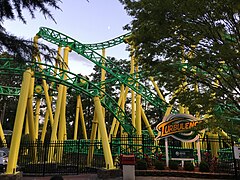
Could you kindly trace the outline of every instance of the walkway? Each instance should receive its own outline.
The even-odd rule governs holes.
[[[136,176],[136,180],[183,180],[181,179],[188,180],[207,180],[209,179],[195,178],[191,178],[175,177],[171,177],[153,176]],[[78,175],[72,176],[74,175],[68,176],[63,176],[63,179],[66,180],[99,180],[101,179],[97,178],[97,174],[80,174],[82,175]],[[23,180],[50,180],[51,177],[23,177]],[[107,180],[121,180],[124,178],[120,177],[118,178],[112,178]],[[213,180],[221,180],[219,179],[210,179]]]

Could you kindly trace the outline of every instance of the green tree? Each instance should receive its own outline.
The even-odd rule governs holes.
[[[239,54],[240,44],[240,2],[237,0],[216,0],[212,1],[204,0],[200,1],[194,0],[163,0],[159,1],[151,0],[140,0],[136,1],[128,0],[120,0],[124,6],[129,15],[133,17],[133,21],[124,27],[132,32],[131,41],[136,48],[136,56],[140,63],[146,71],[146,74],[153,76],[158,80],[159,86],[166,90],[165,95],[173,94],[180,86],[182,88],[174,99],[172,103],[180,103],[190,108],[190,113],[194,114],[199,111],[202,115],[207,113],[212,115],[209,122],[214,123],[216,122],[219,127],[226,129],[226,123],[230,120],[240,120],[240,106],[239,102],[240,92],[240,58]]]
[[[6,130],[12,130],[13,128],[17,106],[18,100],[18,96],[12,95],[11,94],[7,95],[0,94],[0,120],[3,126],[3,129]],[[20,85],[22,81],[22,75],[14,74],[8,71],[1,70],[0,73],[0,86],[11,87],[16,87],[20,88]],[[11,57],[8,53],[4,52],[5,53],[0,54],[0,58],[11,58]],[[16,61],[14,61],[14,66],[17,67],[21,64],[20,62]],[[1,66],[6,62],[0,62],[0,66]]]
[[[0,1],[0,53],[6,51],[17,59],[20,60],[31,60],[32,56],[35,51],[35,50],[32,45],[32,41],[30,40],[26,40],[15,36],[11,34],[4,28],[3,24],[5,20],[11,20],[20,19],[23,23],[27,23],[23,15],[22,11],[25,10],[29,11],[30,14],[32,18],[36,18],[35,17],[36,10],[37,11],[41,12],[44,16],[49,18],[53,20],[54,22],[54,19],[49,9],[51,7],[56,9],[60,9],[58,5],[59,2],[62,2],[59,0],[33,0],[29,1],[23,0],[4,0]],[[39,45],[39,48],[43,51],[41,51],[44,58],[49,60],[51,56],[51,53],[54,53],[47,46],[43,45]],[[51,52],[50,54],[48,53]]]

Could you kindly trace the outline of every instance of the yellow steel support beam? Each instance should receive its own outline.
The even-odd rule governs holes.
[[[53,127],[52,128],[51,141],[56,141],[57,139],[57,131],[59,123],[59,118],[61,110],[62,105],[62,101],[63,93],[65,92],[64,90],[64,86],[60,84],[58,88],[58,94],[56,106],[56,111],[55,111]],[[66,64],[63,68],[65,69],[67,64],[68,64],[68,54],[70,50],[69,46],[68,48],[67,46],[64,50],[64,61]],[[64,78],[65,80],[65,77]]]
[[[84,140],[85,139],[87,139],[87,135],[86,126],[84,118],[84,116],[82,104],[81,96],[79,96],[80,98],[80,110],[79,108],[80,112],[80,116],[82,131]]]
[[[101,70],[101,84],[102,82],[101,87],[102,91],[100,92],[101,96],[104,96],[105,88],[106,72],[102,67]],[[102,107],[102,111],[104,120],[105,122],[105,109],[106,108]],[[105,49],[103,47],[102,52],[102,56],[105,57],[106,53]],[[101,138],[100,130],[98,129],[98,138],[96,139],[100,140]],[[102,62],[102,66],[105,66],[105,59],[103,59]],[[99,128],[99,126],[97,127]]]
[[[41,99],[37,97],[36,101],[36,105],[35,118],[35,139],[38,139],[39,129],[39,123],[40,111],[40,107]]]
[[[79,138],[77,136],[78,132],[78,128],[79,116],[80,102],[80,95],[77,96],[76,111],[75,116],[74,131],[74,135],[73,139],[76,140]]]
[[[57,100],[55,113],[54,118],[54,122],[52,128],[51,141],[56,141],[57,139],[57,133],[59,118],[61,110],[62,95],[64,86],[63,85],[59,85],[58,90],[58,95]]]
[[[122,104],[122,101],[123,99],[124,103],[126,102],[127,95],[129,90],[129,87],[126,87],[125,89],[124,96],[121,101],[120,102],[121,104],[119,106],[123,107],[122,106],[124,107],[126,105],[124,104]],[[120,124],[118,120],[114,129],[113,136],[114,137],[116,137],[118,129]]]
[[[27,119],[28,115],[26,113],[26,117],[24,118],[26,118],[25,122],[25,126],[24,133],[25,135],[29,134],[29,130],[28,117]]]
[[[7,144],[4,133],[1,122],[0,125],[0,136],[2,143],[4,147],[7,147]]]
[[[27,110],[29,130],[30,140],[34,143],[36,141],[35,136],[36,132],[35,131],[34,114],[33,109],[33,102],[34,88],[34,84],[35,78],[33,77],[32,76],[29,88],[27,106]],[[37,159],[36,152],[37,154],[36,147],[31,147],[30,151],[29,152],[31,153],[31,157],[34,163]]]
[[[64,86],[60,84],[58,90],[58,95],[57,100],[55,113],[54,118],[54,122],[52,127],[52,131],[50,141],[52,142],[57,141],[57,131],[59,122],[59,118],[61,110],[61,106],[62,96]],[[49,147],[48,160],[50,163],[53,158],[54,147],[50,148]]]
[[[58,139],[58,140],[63,141],[65,136],[66,119],[66,96],[67,88],[65,85],[63,88],[62,98],[61,105],[60,119],[59,124]]]
[[[44,142],[45,137],[47,129],[48,122],[49,118],[49,112],[47,109],[44,119],[44,124],[42,130],[41,138],[41,142]],[[52,101],[52,97],[50,97],[50,104]]]
[[[48,112],[49,110],[49,115],[51,126],[53,126],[53,116],[51,104],[50,97],[48,91],[48,87],[46,81],[46,79],[45,81],[43,77],[42,82],[42,83],[44,91],[46,101]],[[39,37],[36,35],[34,38],[34,45],[38,50],[38,43],[37,45]],[[39,53],[38,53],[35,55],[38,62],[41,62],[41,59]],[[43,69],[42,65],[39,65],[40,68]],[[44,77],[44,74],[43,75]]]
[[[94,97],[94,104],[96,109],[96,113],[98,118],[99,127],[101,135],[102,141],[103,150],[106,164],[106,168],[109,169],[113,169],[115,168],[113,164],[112,154],[111,152],[110,145],[109,145],[105,122],[103,118],[104,118],[103,116],[101,103],[99,97]]]
[[[136,98],[136,127],[137,135],[140,136],[142,135],[142,130],[141,115],[141,95],[138,94]]]
[[[111,128],[109,134],[109,141],[111,138],[112,135],[113,137],[115,126],[116,128],[117,121],[115,117],[114,118],[112,122]],[[124,85],[122,84],[120,88],[120,96],[118,100],[118,105],[119,107],[122,101],[122,99],[124,95]]]
[[[80,115],[81,124],[83,136],[84,139],[87,139],[86,125],[85,123],[83,109],[81,100],[81,96],[79,94],[77,97],[76,112],[76,114],[74,126],[74,140],[77,140],[78,127],[79,115]]]
[[[52,110],[50,110],[52,109],[48,110],[48,106],[47,109],[44,120],[44,124],[42,129],[41,138],[41,142],[44,142],[45,137],[47,129],[48,121],[49,123],[49,117],[50,119],[50,124],[52,128],[53,124],[53,117],[52,115],[50,116]],[[58,69],[57,70],[58,65],[58,61],[60,61],[60,58],[61,48],[59,45],[58,50],[58,51],[55,63],[54,76],[56,76]],[[52,103],[52,98],[53,97],[49,96],[50,105],[51,108],[51,101]],[[51,85],[52,87],[54,84],[54,82],[52,82]],[[39,59],[40,61],[40,58]]]
[[[64,140],[64,138],[66,131],[65,126],[66,128],[66,101],[67,87],[65,86],[63,86],[62,98],[61,102],[61,106],[60,119],[59,124],[58,139],[62,141]],[[66,70],[67,70],[68,66],[68,58],[69,52],[72,50],[68,47],[65,47],[64,50],[64,60],[63,69]],[[65,73],[63,78],[65,81],[66,77],[66,76]]]
[[[63,86],[62,100],[61,104],[60,121],[59,120],[58,140],[63,143],[65,139],[66,131],[65,132],[66,122],[66,93],[67,87],[65,86]],[[57,153],[58,151],[57,155],[58,155],[56,160],[57,162],[61,162],[62,160],[63,150],[63,146],[59,146],[58,148],[57,146]]]
[[[98,123],[96,111],[96,108],[94,111],[94,115],[92,123],[92,128],[90,138],[90,146],[88,151],[87,164],[88,166],[92,166],[91,165],[93,159],[94,149],[94,142],[96,138],[97,129]]]
[[[31,141],[35,141],[35,130],[34,123],[33,108],[33,100],[34,84],[34,78],[32,77],[30,82],[29,89],[28,97],[27,106],[28,123],[29,127],[29,133]]]
[[[23,75],[23,79],[21,88],[21,92],[19,98],[17,110],[15,118],[14,126],[11,143],[7,167],[6,174],[15,174],[16,170],[17,161],[20,145],[20,143],[22,131],[24,120],[26,109],[28,96],[29,90],[29,85],[31,81],[32,72],[30,70],[26,70]]]
[[[153,78],[154,77],[149,77],[150,80],[154,86],[155,90],[156,90],[158,95],[160,98],[161,99],[164,101],[165,101],[165,99],[162,94],[156,83]]]
[[[132,89],[131,92],[131,103],[132,113],[131,115],[132,123],[135,128],[136,124],[136,120],[135,118],[137,117],[135,117],[136,113],[135,115],[136,111],[135,113],[136,108],[135,99],[135,93]],[[131,52],[132,56],[131,55],[130,70],[130,74],[133,74],[134,72],[135,62],[135,58],[133,54],[134,49],[132,45],[131,49],[132,48]]]
[[[152,129],[150,124],[144,111],[141,105],[141,115],[146,127],[148,131],[150,136],[153,138],[155,138],[155,136]]]

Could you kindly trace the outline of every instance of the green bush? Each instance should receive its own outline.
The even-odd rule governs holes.
[[[155,169],[160,170],[164,170],[165,169],[165,165],[162,161],[156,160],[154,166],[155,164]]]
[[[209,164],[207,162],[203,161],[201,161],[199,165],[199,171],[202,172],[210,172]]]
[[[193,171],[194,170],[194,166],[192,162],[185,162],[184,165],[184,170],[189,171]]]
[[[171,160],[170,162],[169,160],[169,168],[173,170],[178,170],[178,162],[176,161]]]
[[[147,168],[147,162],[143,159],[140,159],[136,160],[136,169],[139,170],[146,170]]]

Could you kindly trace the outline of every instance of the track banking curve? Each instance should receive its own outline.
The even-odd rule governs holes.
[[[136,130],[132,124],[130,119],[125,113],[114,99],[102,90],[100,86],[79,75],[77,75],[69,71],[47,64],[36,62],[29,62],[25,65],[23,65],[16,67],[14,63],[13,59],[0,58],[0,62],[3,64],[0,68],[0,74],[6,73],[17,74],[22,74],[26,69],[31,68],[34,72],[34,76],[40,78],[44,79],[50,82],[54,82],[57,84],[61,84],[66,86],[74,90],[76,94],[83,93],[91,97],[99,96],[102,105],[111,112],[112,112],[121,125],[128,134],[135,134]],[[85,85],[80,85],[79,81],[86,82]],[[58,69],[58,73],[56,73],[55,69]],[[17,95],[18,91],[13,94]],[[40,68],[44,65],[44,69]],[[65,80],[64,75],[66,78]]]
[[[70,47],[72,50],[81,55],[95,64],[99,67],[103,68],[104,70],[112,75],[116,78],[122,83],[130,88],[134,91],[142,96],[146,100],[156,107],[161,111],[165,112],[167,106],[165,102],[159,98],[157,94],[154,93],[144,85],[136,78],[136,74],[132,75],[128,73],[123,71],[123,70],[108,59],[102,56],[98,53],[94,51],[103,48],[111,47],[119,44],[125,41],[123,40],[128,37],[130,33],[118,37],[109,41],[106,41],[102,43],[90,44],[83,44],[72,38],[64,34],[49,28],[45,27],[41,27],[37,35],[41,38],[49,42],[57,45],[63,47]],[[104,66],[103,64],[104,61]]]

